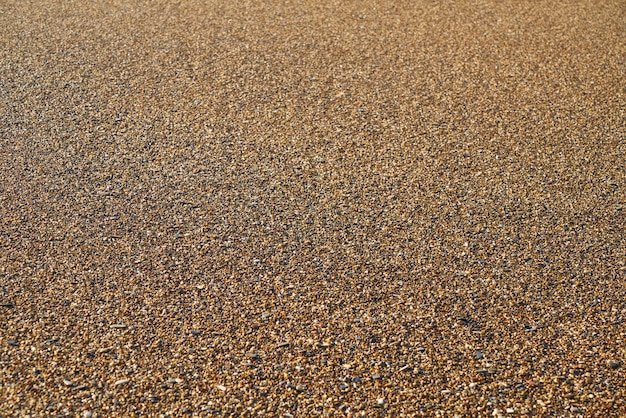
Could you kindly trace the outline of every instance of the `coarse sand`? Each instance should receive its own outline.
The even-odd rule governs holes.
[[[298,1],[0,0],[0,417],[228,416],[320,417],[433,416],[626,416],[626,2],[620,0]]]

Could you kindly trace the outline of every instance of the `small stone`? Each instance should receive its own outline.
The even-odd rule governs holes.
[[[13,339],[11,339],[7,341],[7,344],[14,347],[17,347],[18,345],[17,341]]]
[[[69,380],[64,378],[63,381],[64,385],[69,386],[74,386],[74,383]]]
[[[507,413],[511,414],[515,412],[514,408],[507,408],[506,411]]]
[[[362,381],[360,377],[355,377],[351,380],[355,383],[360,383]]]
[[[226,392],[226,387],[222,385],[217,385],[217,389],[224,392],[225,390]]]
[[[287,347],[291,344],[290,343],[289,341],[284,341],[286,342],[282,342],[275,345],[274,348],[275,349]]]
[[[190,331],[193,336],[197,336],[201,335],[201,332],[197,330],[193,329]]]
[[[475,352],[474,358],[478,360],[484,359],[484,354],[479,350]]]
[[[384,399],[382,398],[378,398],[377,401],[377,406],[379,407],[383,407],[385,403]]]
[[[583,412],[582,410],[575,406],[572,406],[570,409],[571,412],[575,414],[578,414]]]
[[[617,360],[612,360],[612,359],[607,361],[607,364],[611,369],[616,370],[620,368],[622,364],[621,361]]]
[[[374,380],[381,380],[382,378],[382,376],[377,374],[374,374],[370,377]]]
[[[126,329],[127,327],[127,325],[125,324],[113,324],[109,327],[115,329]]]
[[[478,384],[474,382],[469,383],[469,388],[475,388]]]
[[[167,382],[167,383],[178,384],[183,382],[183,379],[179,378],[170,378]]]
[[[266,319],[267,319],[271,316],[270,313],[265,312],[261,314],[261,318],[265,320]]]
[[[490,366],[490,368],[479,370],[478,373],[482,375],[490,375],[497,374],[498,370]]]
[[[89,411],[84,411],[82,415],[83,417],[84,418],[92,418],[93,416],[93,414]]]
[[[10,308],[14,308],[16,306],[12,303],[8,302],[2,302],[1,304],[0,302],[0,307]]]
[[[441,392],[442,395],[449,395],[453,392],[451,390],[447,389],[443,390]]]
[[[116,381],[113,386],[115,387],[127,384],[129,383],[129,379],[121,379]]]

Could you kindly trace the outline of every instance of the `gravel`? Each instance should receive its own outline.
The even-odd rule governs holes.
[[[454,416],[625,416],[626,306],[626,80],[626,18],[623,1],[362,1],[202,2],[6,0],[0,8],[0,416]]]

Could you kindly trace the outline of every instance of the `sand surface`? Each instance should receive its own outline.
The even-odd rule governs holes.
[[[622,1],[389,1],[38,1],[0,1],[0,416],[339,416],[626,416],[626,3]]]

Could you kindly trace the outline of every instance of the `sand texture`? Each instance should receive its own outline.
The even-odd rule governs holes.
[[[0,417],[229,416],[307,417],[408,416],[626,416],[626,2],[619,0],[299,1],[1,0],[0,5]]]

